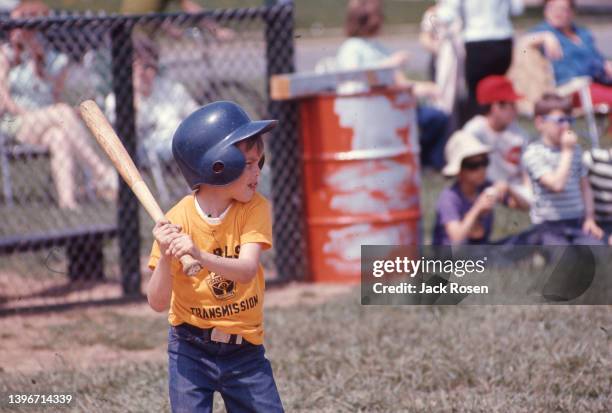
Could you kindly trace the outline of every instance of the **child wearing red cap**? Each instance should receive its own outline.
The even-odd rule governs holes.
[[[476,95],[479,104],[485,108],[485,115],[477,115],[464,126],[463,130],[476,137],[484,144],[491,148],[490,158],[491,164],[487,171],[487,178],[492,181],[503,181],[507,183],[526,205],[532,201],[531,189],[528,178],[520,164],[521,155],[527,143],[527,133],[520,127],[516,121],[517,114],[516,103],[521,97],[516,93],[510,80],[503,76],[493,75],[485,78],[478,83]]]

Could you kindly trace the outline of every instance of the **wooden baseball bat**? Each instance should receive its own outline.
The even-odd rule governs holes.
[[[155,222],[165,219],[164,213],[159,206],[128,153],[106,117],[95,102],[91,100],[86,100],[79,105],[80,113],[86,124],[100,145],[109,157],[117,170],[131,189],[145,209]],[[184,271],[187,275],[192,276],[198,273],[202,268],[200,264],[190,255],[183,255],[180,260]]]

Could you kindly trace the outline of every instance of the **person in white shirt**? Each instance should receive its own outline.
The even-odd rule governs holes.
[[[437,10],[437,17],[443,22],[449,22],[459,20],[463,21],[463,38],[465,45],[465,72],[469,99],[465,122],[480,111],[476,99],[476,88],[479,81],[489,75],[504,75],[511,65],[513,40],[513,27],[510,19],[511,15],[520,15],[524,9],[523,0],[441,0]]]
[[[159,75],[158,62],[159,58],[156,45],[145,37],[137,36],[134,41],[135,56],[133,64],[136,117],[136,127],[140,145],[138,152],[141,161],[146,164],[157,161],[168,162],[172,160],[172,137],[180,122],[199,107],[199,106],[181,83]],[[115,94],[109,94],[106,99],[105,106],[107,114],[112,121],[114,119],[115,105]]]
[[[477,87],[477,102],[485,108],[485,114],[474,116],[462,129],[474,136],[482,143],[491,148],[490,158],[491,163],[487,171],[487,178],[492,181],[503,181],[507,183],[516,195],[521,197],[526,203],[530,203],[532,199],[531,188],[528,178],[520,163],[521,155],[528,141],[527,134],[516,122],[517,111],[515,102],[521,98],[515,91],[510,81],[504,76],[493,75],[481,80]]]
[[[347,8],[346,33],[349,37],[343,42],[338,51],[336,61],[338,68],[344,70],[385,67],[386,66],[397,68],[407,61],[408,54],[404,51],[391,52],[377,38],[383,28],[382,0],[350,0]],[[448,138],[449,116],[437,108],[420,103],[417,107],[417,120],[419,132],[420,155],[421,165],[439,170],[444,166],[444,147]],[[395,83],[400,86],[411,87],[414,94],[420,98],[431,98],[439,95],[436,85],[430,82],[417,82],[406,78],[400,69],[396,70]],[[360,85],[356,85],[346,82],[349,88],[342,88],[342,93],[353,93],[360,92]]]
[[[18,0],[0,0],[0,15],[4,15],[9,18],[8,14],[15,8],[19,5],[20,1]]]

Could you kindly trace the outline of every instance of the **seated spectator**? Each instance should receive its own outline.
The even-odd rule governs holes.
[[[541,136],[541,140],[528,145],[522,157],[522,161],[531,180],[534,191],[534,199],[531,210],[531,219],[535,227],[529,231],[535,236],[529,243],[552,245],[582,244],[593,245],[600,243],[604,231],[595,223],[592,194],[587,177],[587,172],[582,163],[582,153],[575,134],[570,128],[572,122],[570,101],[551,93],[547,93],[535,104],[535,125]]]
[[[612,149],[593,148],[593,149],[584,153],[583,161],[588,171],[588,177],[590,185],[594,198],[594,211],[596,223],[601,227],[604,232],[604,240],[608,245],[612,245]]]
[[[51,161],[51,170],[58,196],[58,203],[61,208],[77,209],[75,174],[75,161],[79,160],[91,170],[98,195],[108,199],[115,199],[118,183],[117,176],[113,168],[103,162],[90,145],[92,139],[74,110],[64,103],[57,103],[62,90],[64,81],[66,57],[45,49],[41,40],[34,31],[25,29],[12,29],[9,34],[9,43],[2,46],[0,50],[0,111],[2,115],[1,130],[6,136],[28,144],[44,145],[50,151]],[[17,19],[47,15],[49,10],[43,3],[36,1],[21,2],[11,13],[11,18]]]
[[[511,82],[504,76],[493,75],[485,78],[479,82],[476,93],[478,102],[485,110],[485,115],[477,115],[464,126],[463,130],[476,137],[484,144],[491,148],[490,158],[491,164],[487,171],[487,178],[492,181],[505,181],[525,203],[529,203],[532,198],[529,181],[520,164],[521,154],[527,143],[527,133],[516,123],[516,101],[520,99],[514,90]]]
[[[498,202],[507,203],[512,196],[504,182],[498,182],[494,184],[486,178],[489,159],[490,148],[482,143],[475,137],[463,131],[458,131],[453,134],[449,140],[446,150],[448,162],[442,171],[444,175],[451,177],[456,176],[455,183],[441,192],[436,205],[436,216],[433,237],[433,245],[489,244],[494,220],[493,209]]]
[[[146,163],[154,162],[158,159],[164,162],[172,161],[172,138],[175,131],[181,121],[198,108],[198,105],[181,83],[159,75],[159,58],[156,46],[151,40],[139,35],[134,38],[134,52],[133,70],[136,116],[136,127],[139,140],[139,158]],[[113,120],[115,111],[115,97],[113,93],[106,98],[105,106],[109,119]]]
[[[382,28],[383,18],[381,0],[349,0],[346,23],[346,32],[349,37],[341,46],[337,55],[338,68],[346,70],[389,66],[394,67],[400,66],[406,62],[408,54],[403,51],[392,53],[376,39]],[[429,106],[419,105],[417,109],[417,121],[419,129],[419,139],[421,146],[421,165],[430,166],[436,169],[441,169],[444,164],[444,146],[448,137],[448,117],[444,112]],[[426,97],[437,93],[435,85],[430,82],[413,82],[405,78],[399,69],[396,74],[397,85],[413,87],[414,93],[419,97]]]
[[[540,47],[544,53],[551,61],[556,83],[560,85],[580,76],[588,76],[592,78],[591,91],[592,99],[595,104],[604,103],[612,106],[612,61],[606,60],[596,46],[592,33],[586,28],[579,26],[574,23],[576,1],[572,0],[544,0],[544,21],[535,27],[530,34],[526,35],[524,40],[526,45]]]

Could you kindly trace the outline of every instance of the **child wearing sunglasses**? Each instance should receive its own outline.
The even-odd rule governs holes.
[[[512,203],[524,205],[504,181],[493,183],[487,179],[487,169],[489,162],[490,147],[482,143],[474,136],[464,131],[458,131],[453,134],[445,149],[448,162],[442,172],[445,176],[456,177],[454,184],[442,191],[439,196],[436,206],[436,217],[433,236],[433,245],[487,244],[490,240],[494,220],[493,211],[496,204],[501,202],[507,205]]]
[[[535,105],[535,125],[541,136],[541,141],[529,144],[523,155],[522,160],[532,183],[534,194],[534,201],[530,212],[532,222],[536,226],[530,231],[538,236],[530,242],[548,245],[598,245],[603,235],[602,229],[595,223],[592,193],[587,178],[587,171],[582,162],[582,152],[575,133],[570,129],[573,122],[571,115],[571,101],[551,93],[546,93]]]

